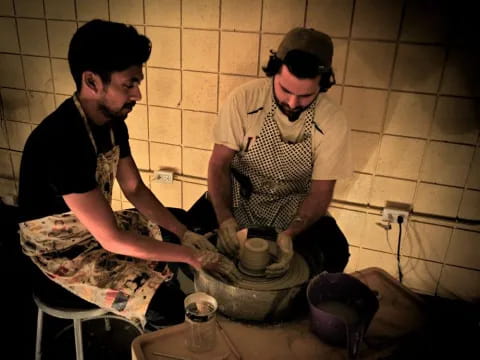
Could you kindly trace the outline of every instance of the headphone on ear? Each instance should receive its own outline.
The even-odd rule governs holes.
[[[320,73],[321,76],[320,81],[320,90],[321,92],[325,92],[331,87],[336,84],[336,81],[334,73],[332,67],[331,69],[330,67]]]

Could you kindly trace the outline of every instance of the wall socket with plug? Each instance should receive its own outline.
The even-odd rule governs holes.
[[[173,171],[165,170],[157,170],[156,172],[155,170],[152,179],[153,182],[169,184],[173,184],[173,179],[174,173]]]
[[[387,203],[382,212],[382,220],[387,221],[393,223],[398,223],[398,218],[401,217],[403,218],[403,222],[406,222],[410,212],[411,208],[410,204],[407,204],[387,201]]]

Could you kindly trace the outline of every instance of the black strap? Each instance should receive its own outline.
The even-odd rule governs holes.
[[[240,185],[240,195],[244,198],[248,200],[250,197],[253,191],[253,185],[249,177],[241,173],[237,170],[231,167],[231,171],[233,176]]]

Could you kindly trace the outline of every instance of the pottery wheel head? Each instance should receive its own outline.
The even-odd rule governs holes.
[[[282,276],[277,278],[266,278],[264,272],[256,273],[244,268],[240,262],[236,264],[242,276],[242,278],[234,285],[239,288],[270,291],[271,290],[277,290],[291,288],[307,282],[309,278],[309,270],[308,265],[302,256],[296,253],[295,253],[290,264],[289,270]]]

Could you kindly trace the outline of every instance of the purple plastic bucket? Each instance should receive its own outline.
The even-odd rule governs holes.
[[[357,357],[359,345],[373,317],[377,311],[379,304],[375,295],[371,289],[355,277],[344,273],[325,273],[316,276],[310,280],[307,289],[307,295],[310,311],[310,322],[312,331],[324,342],[335,346],[347,347],[350,360]]]

